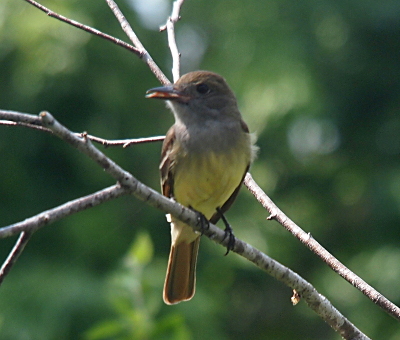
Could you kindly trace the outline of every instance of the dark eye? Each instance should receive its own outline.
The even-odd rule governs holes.
[[[203,84],[205,83],[201,83],[196,86],[197,93],[198,91],[201,94],[205,94],[209,92],[210,92],[210,90],[208,86],[209,85]]]

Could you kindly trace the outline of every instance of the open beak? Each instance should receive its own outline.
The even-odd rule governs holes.
[[[153,88],[148,90],[146,93],[146,98],[156,98],[166,100],[176,100],[180,101],[185,102],[189,100],[189,96],[186,95],[179,91],[175,89],[173,85],[168,85],[166,86]]]

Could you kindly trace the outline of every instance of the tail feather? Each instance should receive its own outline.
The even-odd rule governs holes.
[[[198,237],[190,243],[182,242],[171,246],[166,278],[164,286],[163,299],[166,304],[174,304],[191,299],[195,293],[196,271],[196,266],[200,237]]]

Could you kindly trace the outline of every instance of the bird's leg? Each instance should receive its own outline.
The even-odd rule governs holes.
[[[229,251],[234,249],[235,243],[235,236],[234,236],[232,227],[230,225],[219,207],[216,209],[222,220],[225,226],[225,230],[224,228],[225,233],[224,240],[227,236],[229,238],[228,241],[227,250],[225,254],[225,256],[228,255]]]
[[[197,219],[201,229],[201,235],[203,235],[205,230],[209,229],[209,220],[200,212],[194,209],[190,206],[188,207],[197,214]]]

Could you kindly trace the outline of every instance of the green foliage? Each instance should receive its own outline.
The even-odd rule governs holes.
[[[122,268],[113,274],[110,280],[109,287],[109,299],[115,311],[115,318],[106,320],[99,323],[86,332],[85,339],[90,340],[115,339],[123,340],[144,339],[160,339],[169,334],[175,339],[189,339],[190,332],[185,324],[185,321],[182,315],[174,313],[159,317],[161,306],[159,295],[155,295],[151,288],[155,285],[156,287],[160,287],[162,280],[162,276],[157,273],[153,273],[148,267],[153,259],[153,244],[148,233],[141,231],[136,237],[132,245],[124,258]],[[155,278],[159,278],[157,282],[153,282]]]
[[[252,131],[257,133],[260,154],[251,171],[255,179],[279,207],[337,257],[395,303],[400,304],[399,282],[400,132],[400,20],[400,2],[392,0],[382,2],[361,0],[336,1],[254,0],[186,0],[176,30],[184,72],[196,69],[208,69],[222,74],[236,93],[241,110]],[[131,197],[125,197],[65,219],[36,233],[0,289],[0,339],[41,339],[340,339],[337,335],[302,303],[293,308],[290,302],[291,291],[234,254],[224,257],[224,249],[204,239],[200,248],[196,296],[191,301],[174,306],[164,306],[161,295],[170,241],[168,226],[162,214]],[[23,1],[1,0],[0,7],[0,108],[35,114],[46,109],[70,129],[112,139],[140,137],[164,134],[173,120],[162,103],[144,99],[146,90],[157,85],[157,81],[143,62],[125,50],[47,16]],[[0,225],[4,226],[112,184],[113,180],[89,160],[53,136],[24,128],[0,126]],[[244,189],[227,216],[237,235],[291,268],[307,279],[355,324],[372,338],[395,339],[400,337],[397,323],[329,269],[275,222],[266,222],[266,213]],[[132,0],[118,4],[153,57],[169,77],[171,64],[165,33],[159,33],[157,27],[164,23],[173,1]],[[46,0],[44,4],[66,16],[127,40],[104,1],[60,1]],[[159,188],[158,169],[160,144],[151,144],[122,149],[108,148],[106,154],[151,187]],[[16,240],[1,240],[0,258],[4,260]]]

